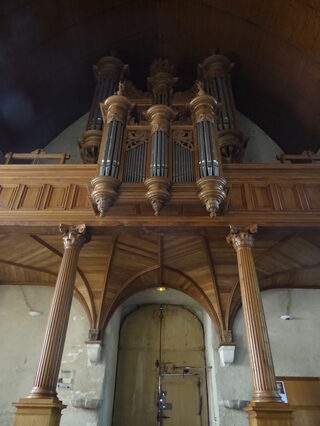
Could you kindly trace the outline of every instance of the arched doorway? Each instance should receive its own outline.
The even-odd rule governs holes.
[[[171,426],[175,425],[192,426],[208,426],[208,416],[204,338],[201,323],[195,315],[183,307],[172,305],[145,305],[127,316],[122,325],[120,335],[117,372],[113,416],[113,426],[121,426],[125,425],[136,426]]]

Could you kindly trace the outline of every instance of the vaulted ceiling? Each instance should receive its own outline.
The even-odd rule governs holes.
[[[76,276],[75,295],[82,304],[88,316],[90,328],[103,330],[115,309],[135,293],[161,285],[183,292],[198,302],[212,318],[221,337],[225,329],[230,330],[241,303],[238,272],[235,250],[226,243],[227,228],[220,227],[186,232],[174,230],[162,232],[142,230],[120,230],[92,235],[92,239],[81,251]],[[319,278],[320,268],[320,234],[313,229],[284,228],[282,229],[260,228],[257,233],[253,252],[261,290],[281,288],[320,288]],[[63,252],[61,235],[0,234],[0,284],[54,286]]]
[[[236,63],[233,75],[234,90],[238,109],[259,125],[287,152],[300,152],[305,149],[319,150],[320,129],[320,0],[314,0],[89,0],[2,0],[0,8],[0,147],[2,151],[25,151],[44,146],[54,137],[90,108],[94,82],[91,66],[103,55],[114,53],[130,66],[131,77],[137,86],[143,87],[150,63],[156,57],[166,57],[177,66],[180,88],[185,89],[196,77],[196,66],[216,48]]]

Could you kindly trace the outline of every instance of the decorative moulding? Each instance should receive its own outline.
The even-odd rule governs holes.
[[[168,201],[170,197],[170,193],[171,181],[164,177],[160,177],[152,177],[145,180],[145,185],[147,189],[146,196],[147,200],[151,202],[153,208],[156,216],[158,216],[164,204]]]
[[[197,184],[200,190],[199,193],[199,197],[202,202],[205,206],[207,211],[210,213],[210,217],[215,217],[220,209],[222,204],[225,200],[227,195],[226,186],[227,182],[224,177],[212,176],[208,176],[202,178],[197,181]]]
[[[109,176],[95,176],[91,181],[91,189],[90,194],[93,201],[96,209],[102,218],[114,203],[118,195],[118,189],[121,182],[117,179],[113,177]]]
[[[230,344],[226,345],[221,345],[218,350],[220,359],[220,365],[223,367],[229,366],[234,363],[235,349],[235,344]]]

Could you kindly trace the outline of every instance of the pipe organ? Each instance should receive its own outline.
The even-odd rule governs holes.
[[[237,124],[236,111],[231,86],[230,75],[231,65],[228,59],[220,55],[214,55],[204,61],[199,67],[200,80],[189,89],[183,92],[173,91],[177,81],[174,67],[166,60],[158,59],[152,64],[147,82],[149,91],[145,92],[136,89],[130,80],[116,84],[123,74],[126,67],[118,59],[108,57],[99,62],[96,69],[97,84],[86,131],[83,140],[87,142],[92,132],[99,132],[99,144],[95,145],[95,153],[91,152],[90,162],[97,156],[97,176],[91,180],[91,196],[100,215],[105,215],[116,199],[121,182],[145,185],[147,197],[157,216],[169,199],[172,185],[196,183],[199,189],[199,197],[212,217],[219,212],[227,194],[227,183],[223,175],[223,162],[234,162],[239,160],[243,148],[242,137]],[[104,73],[97,71],[104,63]],[[82,154],[87,151],[82,141]],[[115,87],[120,89],[114,94]]]

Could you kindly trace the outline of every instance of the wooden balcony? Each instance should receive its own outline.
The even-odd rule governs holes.
[[[122,183],[116,203],[103,219],[97,215],[89,197],[89,186],[91,178],[97,175],[97,165],[54,164],[46,165],[0,165],[0,227],[9,226],[43,227],[47,229],[61,223],[74,223],[83,222],[93,227],[126,226],[186,227],[184,226],[203,227],[225,226],[231,223],[254,223],[271,226],[311,226],[320,224],[320,164],[288,164],[225,164],[222,170],[228,182],[229,190],[228,198],[220,214],[214,218],[209,217],[197,194],[198,189],[195,183],[174,183],[171,192],[171,199],[162,210],[160,216],[155,217],[151,206],[145,198],[146,189],[143,183]]]

